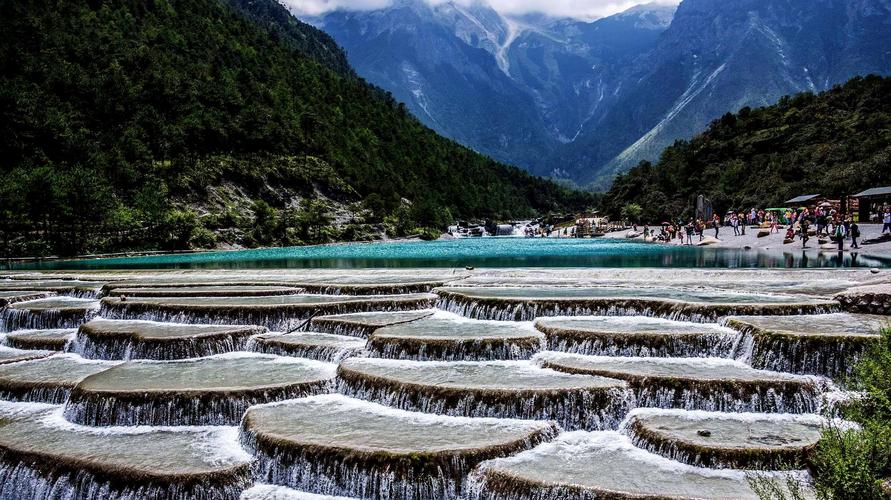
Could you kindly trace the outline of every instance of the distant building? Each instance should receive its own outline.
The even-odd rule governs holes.
[[[785,204],[797,207],[800,206],[809,206],[816,205],[825,201],[825,197],[819,194],[810,194],[796,197],[786,201]]]
[[[878,222],[879,218],[885,207],[891,205],[891,186],[887,186],[868,189],[852,196],[852,198],[856,198],[859,202],[859,221]]]

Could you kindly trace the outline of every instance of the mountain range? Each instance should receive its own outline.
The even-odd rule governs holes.
[[[678,7],[655,4],[641,5],[624,12],[590,22],[537,15],[505,16],[483,3],[449,2],[431,4],[423,0],[395,0],[389,7],[368,11],[335,11],[307,21],[323,29],[342,45],[358,74],[390,92],[428,126],[495,159],[515,164],[535,173],[605,188],[615,174],[646,160],[654,160],[677,139],[692,137],[726,112],[774,103],[783,95],[826,90],[859,74],[891,74],[891,0],[683,0]]]

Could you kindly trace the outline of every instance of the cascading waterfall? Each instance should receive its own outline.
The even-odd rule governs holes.
[[[877,341],[878,337],[834,335],[808,336],[767,332],[751,325],[742,324],[732,318],[723,322],[732,326],[741,332],[742,338],[734,348],[732,357],[759,369],[834,377],[846,377],[851,375],[859,359],[873,343]]]
[[[84,392],[76,387],[69,396],[64,411],[65,418],[74,423],[92,426],[127,426],[142,425],[165,426],[200,425],[237,425],[248,408],[254,405],[332,392],[332,383],[328,381],[319,381],[259,391],[233,391],[229,393],[220,391],[201,393],[185,392],[179,393],[167,392],[100,393]]]
[[[70,387],[57,386],[53,387],[43,386],[35,383],[31,384],[21,383],[11,384],[7,382],[0,382],[0,400],[10,401],[61,404],[67,400],[71,391]]]
[[[702,323],[713,322],[722,317],[732,315],[780,315],[815,314],[836,312],[841,309],[837,303],[765,304],[713,304],[689,303],[657,299],[628,299],[624,298],[577,300],[547,300],[513,301],[483,298],[474,298],[453,294],[440,293],[437,308],[477,320],[520,321],[530,321],[540,317],[569,316],[643,316]]]
[[[313,331],[323,333],[361,338],[367,338],[375,332],[380,326],[328,320],[323,317],[310,320],[309,326]]]
[[[332,345],[288,345],[283,343],[267,342],[262,341],[256,338],[251,338],[246,342],[245,350],[267,354],[305,358],[324,362],[337,363],[349,357],[364,355],[364,346],[360,347],[347,347]]]
[[[100,289],[80,288],[76,288],[67,292],[61,293],[59,294],[75,298],[90,299],[98,299],[100,296]]]
[[[157,360],[170,360],[203,357],[226,353],[246,350],[248,339],[242,335],[228,334],[209,337],[191,338],[176,341],[155,339],[135,339],[130,337],[114,336],[92,336],[81,327],[67,348],[68,352],[77,353],[87,359],[116,360],[148,359]]]
[[[237,307],[227,306],[216,309],[203,308],[194,310],[187,308],[168,307],[162,304],[143,302],[113,302],[103,299],[101,313],[105,319],[133,319],[175,323],[257,325],[266,327],[271,331],[288,331],[313,314],[341,314],[365,311],[379,311],[383,312],[426,309],[431,306],[432,299],[420,299],[412,301],[384,301],[377,299],[371,302],[348,302],[322,303],[299,309],[270,307]]]
[[[431,316],[434,311],[420,309],[412,311],[385,313],[365,313],[341,315],[319,316],[314,317],[310,320],[309,329],[316,332],[363,338],[368,338],[377,330],[390,326],[407,324]]]
[[[108,479],[100,472],[94,473],[87,469],[63,463],[47,463],[42,460],[6,452],[0,455],[0,498],[7,499],[29,498],[36,500],[88,500],[100,498],[112,498],[124,500],[140,500],[150,498],[185,500],[200,498],[211,498],[221,500],[238,500],[243,491],[252,484],[248,466],[244,467],[244,473],[233,478],[225,474],[217,477],[196,479],[180,478],[173,482],[153,481],[148,478],[132,478],[131,482],[117,479]]]
[[[425,361],[481,361],[504,360],[528,360],[542,348],[542,341],[536,338],[522,339],[482,339],[460,342],[436,342],[425,339],[414,340],[404,339],[393,340],[389,339],[376,339],[373,335],[369,342],[369,348],[373,356],[391,359],[403,359]]]
[[[79,309],[67,310],[48,309],[44,310],[31,310],[8,307],[0,311],[0,317],[2,321],[3,332],[10,332],[18,330],[37,329],[65,329],[76,328],[95,317],[99,311],[94,309],[83,310]]]
[[[563,428],[568,430],[581,429],[592,430],[615,429],[632,405],[628,392],[621,389],[608,389],[536,392],[520,394],[510,391],[493,390],[471,393],[431,390],[410,387],[400,388],[378,383],[374,380],[357,377],[344,377],[341,372],[337,390],[342,394],[404,410],[454,416],[527,419],[556,421]]]
[[[715,333],[691,336],[666,334],[657,336],[653,335],[631,339],[623,339],[619,337],[583,338],[574,339],[567,336],[562,337],[549,335],[547,343],[548,350],[588,355],[636,357],[728,357],[739,343],[738,336],[724,335]]]
[[[633,393],[633,406],[666,409],[677,408],[681,409],[730,412],[799,413],[813,413],[819,411],[821,404],[821,391],[817,385],[785,384],[739,384],[734,381],[721,382],[711,381],[702,383],[686,381],[675,384],[637,382],[631,381],[629,384]]]

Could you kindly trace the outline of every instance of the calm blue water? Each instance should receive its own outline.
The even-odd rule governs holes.
[[[476,238],[449,241],[346,244],[187,254],[179,254],[69,261],[54,261],[13,265],[14,269],[111,269],[134,268],[327,268],[487,267],[783,267],[891,267],[891,259],[828,252],[819,254],[812,250],[806,254],[799,249],[765,251],[671,246],[603,239]]]

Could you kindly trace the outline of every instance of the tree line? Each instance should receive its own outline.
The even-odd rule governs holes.
[[[621,217],[623,208],[633,204],[641,207],[640,220],[655,223],[680,217],[692,217],[696,195],[702,194],[709,198],[717,211],[742,210],[783,206],[784,201],[800,195],[817,193],[833,197],[849,196],[871,187],[891,185],[891,78],[873,76],[855,78],[820,94],[806,93],[784,97],[774,105],[755,109],[743,108],[737,113],[728,113],[713,122],[706,131],[690,140],[681,140],[666,149],[655,164],[644,161],[626,173],[618,175],[601,202],[601,210],[615,217]]]
[[[581,208],[591,203],[591,197],[505,166],[435,134],[422,125],[388,94],[358,78],[346,64],[342,51],[323,33],[294,19],[275,0],[38,0],[30,2],[0,1],[0,176],[0,240],[5,254],[64,254],[142,248],[176,249],[215,244],[215,240],[248,245],[302,243],[364,235],[377,225],[396,233],[445,225],[447,218],[507,218]],[[328,220],[342,222],[334,233],[323,237],[301,226],[303,219],[317,217],[321,205]],[[266,225],[271,212],[277,230],[257,231],[257,218]],[[355,211],[355,220],[340,221],[343,210]]]

